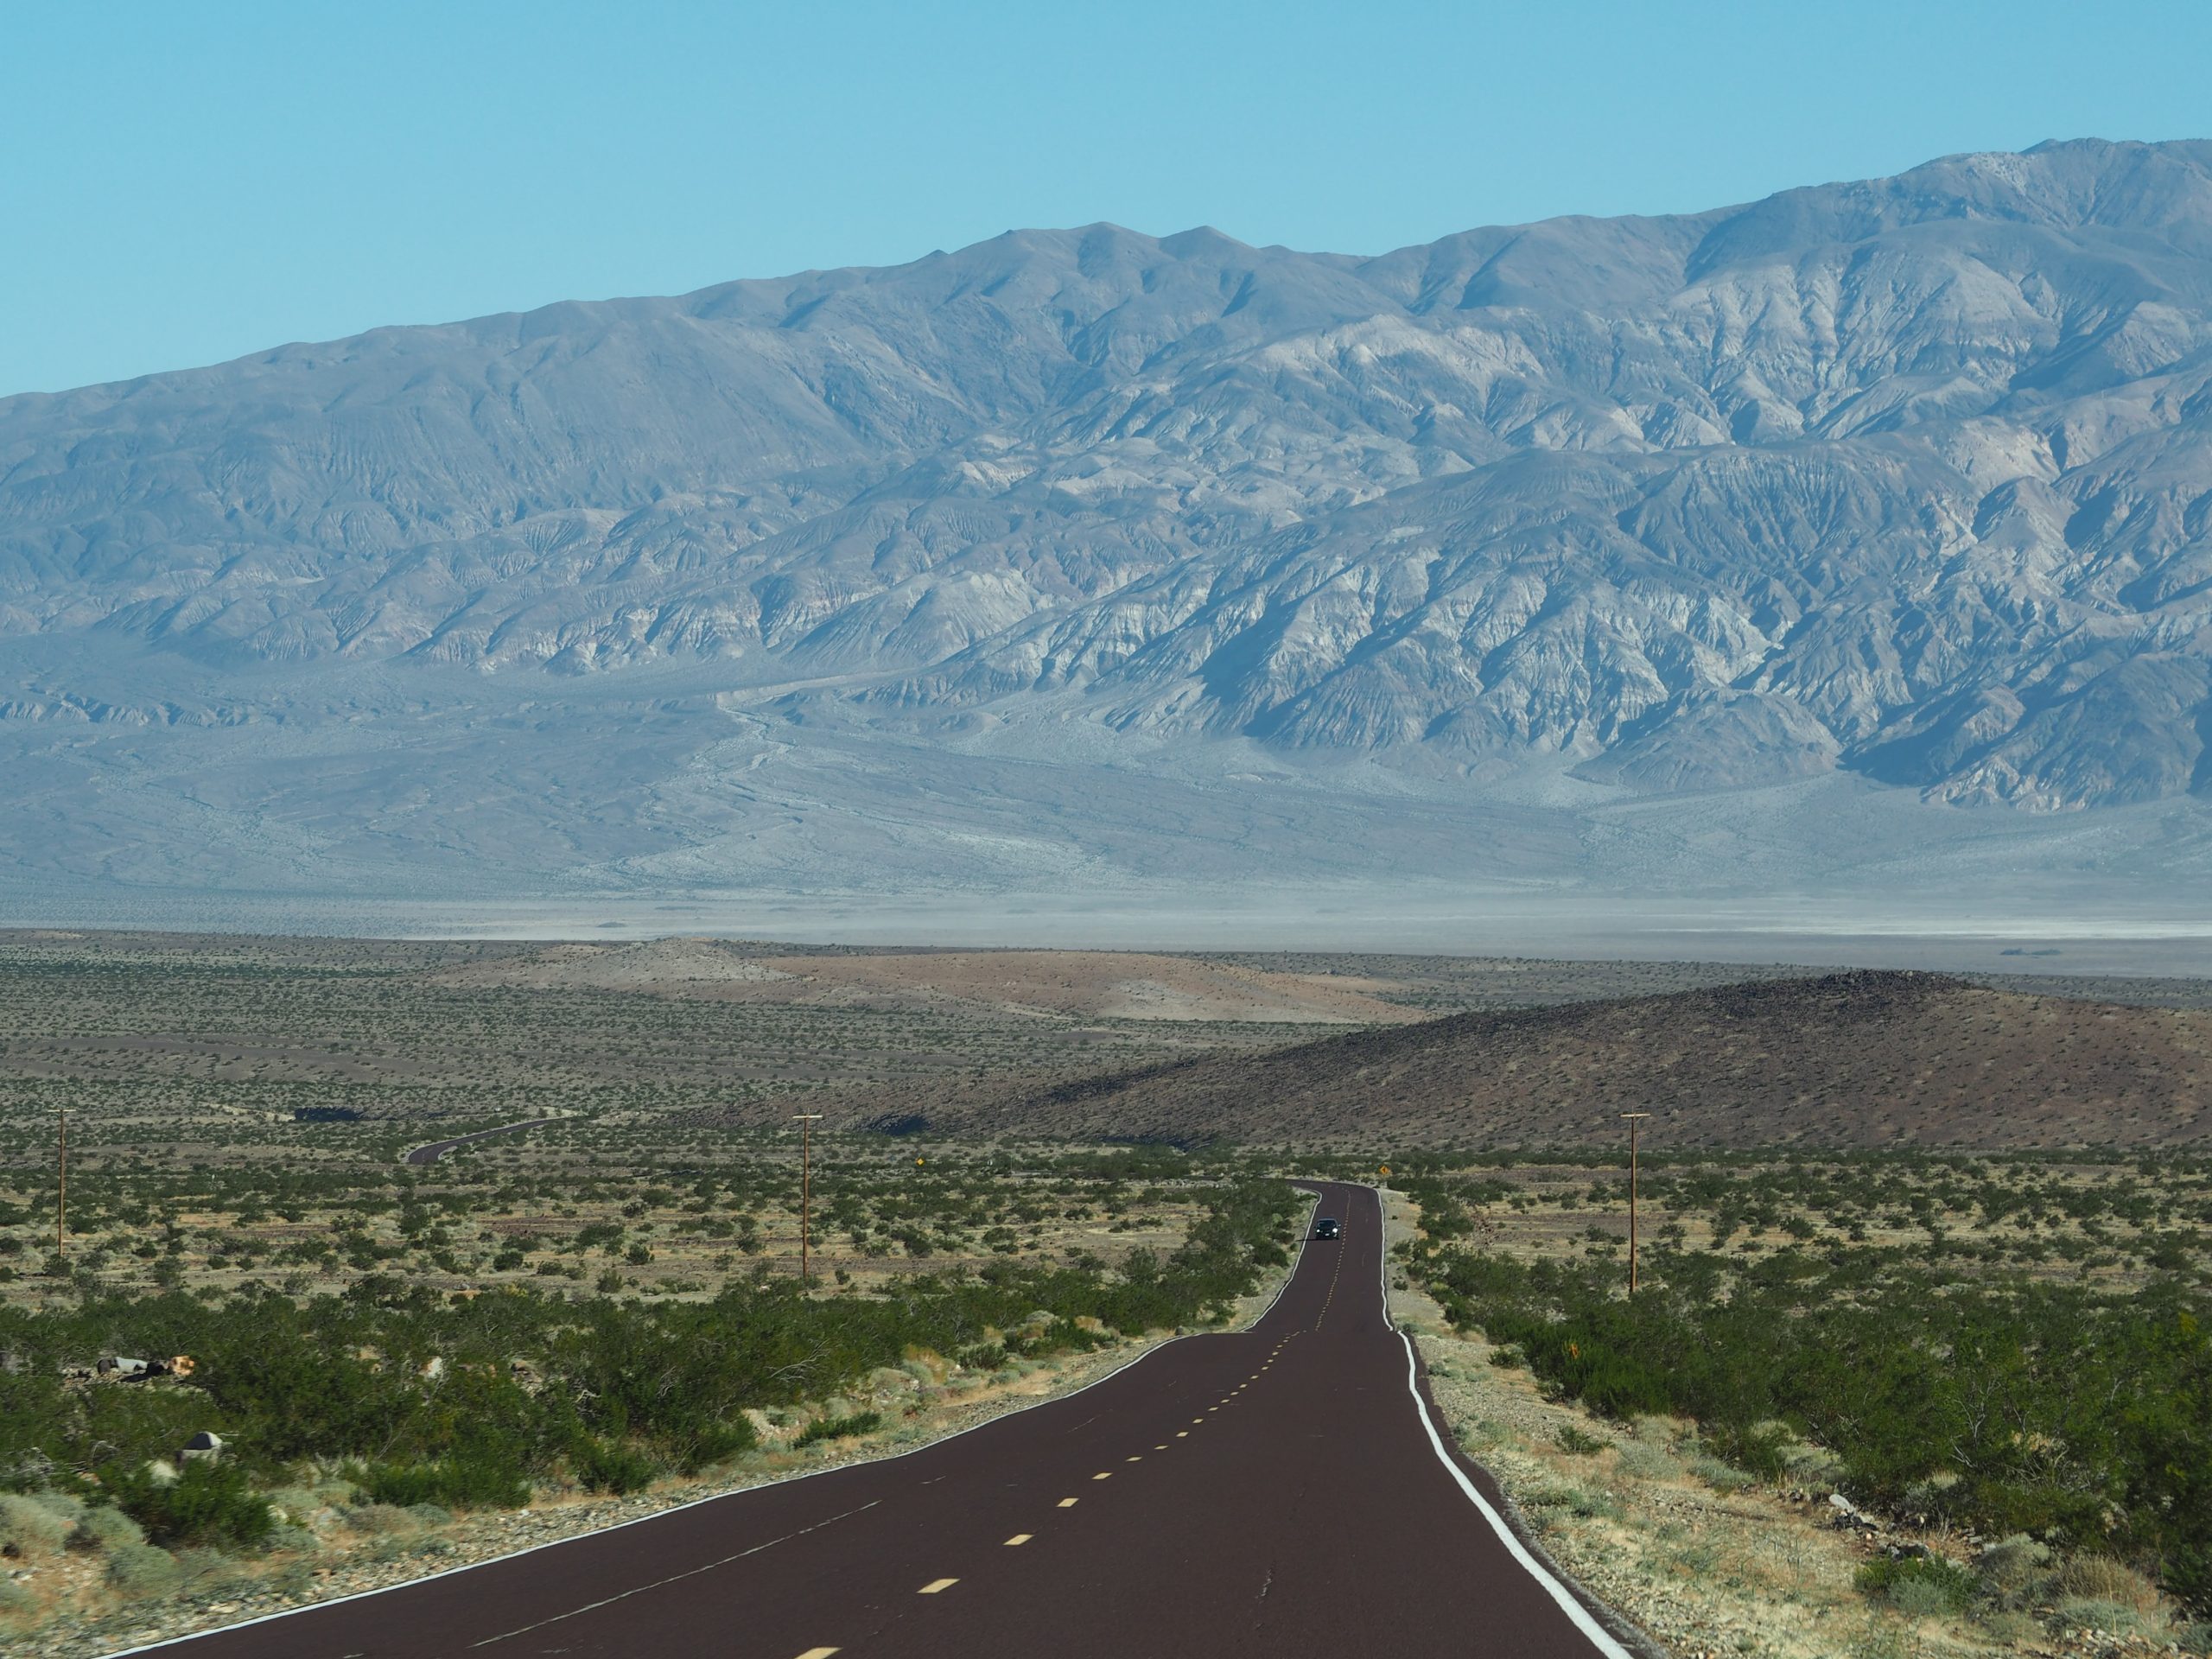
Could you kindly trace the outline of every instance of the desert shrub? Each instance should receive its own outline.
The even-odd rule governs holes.
[[[2164,1633],[2167,1622],[2154,1610],[2147,1610],[2130,1602],[2110,1601],[2100,1599],[2067,1596],[2061,1598],[2056,1609],[2060,1624],[2079,1630],[2095,1630],[2120,1635]]]
[[[1588,1433],[1573,1423],[1560,1426],[1554,1439],[1560,1449],[1572,1455],[1586,1456],[1599,1452],[1606,1449],[1612,1442]]]
[[[1637,1480],[1662,1481],[1679,1478],[1684,1471],[1681,1462],[1672,1454],[1661,1447],[1638,1440],[1621,1442],[1618,1448],[1618,1463],[1624,1471]]]
[[[169,1593],[181,1586],[181,1575],[176,1560],[167,1552],[150,1544],[122,1544],[108,1554],[105,1580],[119,1594],[130,1600],[147,1599]]]
[[[2079,1554],[2068,1558],[2056,1574],[2057,1587],[2063,1596],[2125,1606],[2141,1613],[2155,1612],[2160,1605],[2157,1588],[2129,1565],[2105,1555]]]
[[[404,1510],[433,1503],[445,1510],[518,1507],[529,1502],[531,1485],[520,1469],[490,1455],[462,1455],[445,1459],[412,1463],[378,1462],[349,1466],[346,1473],[372,1504]]]
[[[1963,1611],[1972,1605],[1977,1586],[1974,1573],[1941,1557],[1882,1557],[1866,1562],[1854,1576],[1859,1589],[1890,1604],[1902,1612],[1916,1617]]]
[[[794,1440],[794,1446],[803,1446],[823,1441],[868,1433],[881,1427],[881,1417],[878,1412],[867,1411],[842,1417],[819,1419],[809,1424]]]
[[[69,1526],[61,1516],[31,1496],[0,1492],[0,1558],[10,1560],[37,1560],[57,1551],[64,1542]]]
[[[176,1553],[176,1567],[180,1591],[203,1592],[233,1586],[245,1577],[233,1560],[219,1550],[200,1548],[183,1549]]]
[[[57,1516],[67,1525],[73,1527],[86,1512],[88,1506],[84,1499],[73,1494],[48,1490],[28,1493],[31,1500]]]
[[[661,1472],[659,1464],[649,1455],[621,1443],[604,1441],[588,1435],[580,1437],[569,1451],[569,1465],[578,1482],[590,1491],[625,1494],[645,1488]]]
[[[207,1460],[188,1462],[173,1482],[144,1467],[111,1477],[107,1484],[119,1506],[156,1544],[257,1545],[275,1529],[275,1516],[267,1500],[251,1491],[245,1471],[232,1464]]]
[[[1695,1477],[1714,1491],[1725,1494],[1747,1491],[1758,1483],[1750,1473],[1707,1452],[1700,1452],[1691,1454],[1688,1466]]]
[[[1976,1562],[1979,1594],[1990,1607],[2003,1611],[2020,1611],[2048,1602],[2056,1592],[2051,1566],[2055,1553],[2046,1545],[2024,1535],[2015,1535],[1984,1546]]]
[[[125,1512],[110,1506],[86,1510],[69,1532],[67,1543],[71,1549],[89,1553],[111,1552],[122,1546],[144,1542],[145,1535],[143,1528]]]
[[[393,1534],[414,1530],[419,1524],[409,1508],[385,1503],[369,1503],[349,1506],[343,1511],[343,1517],[347,1526],[353,1530],[372,1535]]]

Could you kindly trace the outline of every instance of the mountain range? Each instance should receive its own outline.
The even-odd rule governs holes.
[[[1681,889],[2012,881],[2019,870],[2173,879],[2207,868],[2212,732],[2212,143],[2073,143],[1942,159],[1891,179],[1812,187],[1709,213],[1485,228],[1370,257],[1248,246],[1209,228],[1159,238],[1109,226],[1019,233],[888,269],[836,270],[286,346],[222,365],[0,404],[0,897],[84,883],[204,892],[836,890],[1409,877]]]

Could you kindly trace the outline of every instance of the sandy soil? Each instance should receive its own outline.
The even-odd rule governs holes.
[[[1386,982],[1319,973],[1282,972],[1154,953],[1027,950],[751,955],[745,945],[696,938],[615,944],[564,944],[549,946],[519,958],[467,964],[438,976],[448,983],[641,991],[671,997],[758,998],[788,1003],[960,1004],[997,1011],[1033,1012],[1080,1018],[1278,1023],[1402,1023],[1419,1017],[1416,1011],[1382,998]]]

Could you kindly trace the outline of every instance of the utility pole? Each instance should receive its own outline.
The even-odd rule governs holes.
[[[66,1255],[67,1119],[65,1108],[60,1109],[57,1154],[57,1204],[56,1249],[57,1260]]]
[[[1652,1115],[1647,1112],[1629,1112],[1620,1116],[1630,1122],[1630,1234],[1629,1238],[1629,1291],[1631,1298],[1637,1289],[1637,1251],[1638,1227],[1637,1224],[1638,1182],[1637,1141],[1640,1122]]]
[[[821,1120],[822,1114],[793,1114],[793,1120],[802,1122],[803,1147],[802,1158],[802,1286],[810,1285],[810,1136],[811,1122]]]

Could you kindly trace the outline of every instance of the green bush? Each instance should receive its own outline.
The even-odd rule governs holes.
[[[617,1442],[603,1441],[588,1435],[580,1437],[569,1452],[570,1467],[579,1483],[588,1491],[621,1495],[645,1488],[661,1471],[658,1463],[645,1453]]]
[[[345,1474],[372,1504],[407,1510],[432,1503],[446,1510],[519,1507],[530,1502],[531,1486],[522,1470],[492,1455],[481,1453],[416,1463],[376,1463],[348,1465]]]
[[[881,1426],[881,1414],[873,1410],[842,1417],[818,1419],[810,1424],[792,1442],[795,1446],[803,1446],[837,1439],[861,1435],[874,1432]]]
[[[1606,1449],[1612,1442],[1587,1433],[1571,1423],[1560,1427],[1554,1437],[1555,1442],[1561,1450],[1570,1454],[1580,1456],[1592,1455]]]
[[[157,1545],[254,1545],[271,1534],[276,1522],[269,1501],[251,1491],[245,1471],[233,1464],[201,1459],[188,1462],[173,1481],[148,1466],[111,1477],[107,1483],[119,1508]]]

